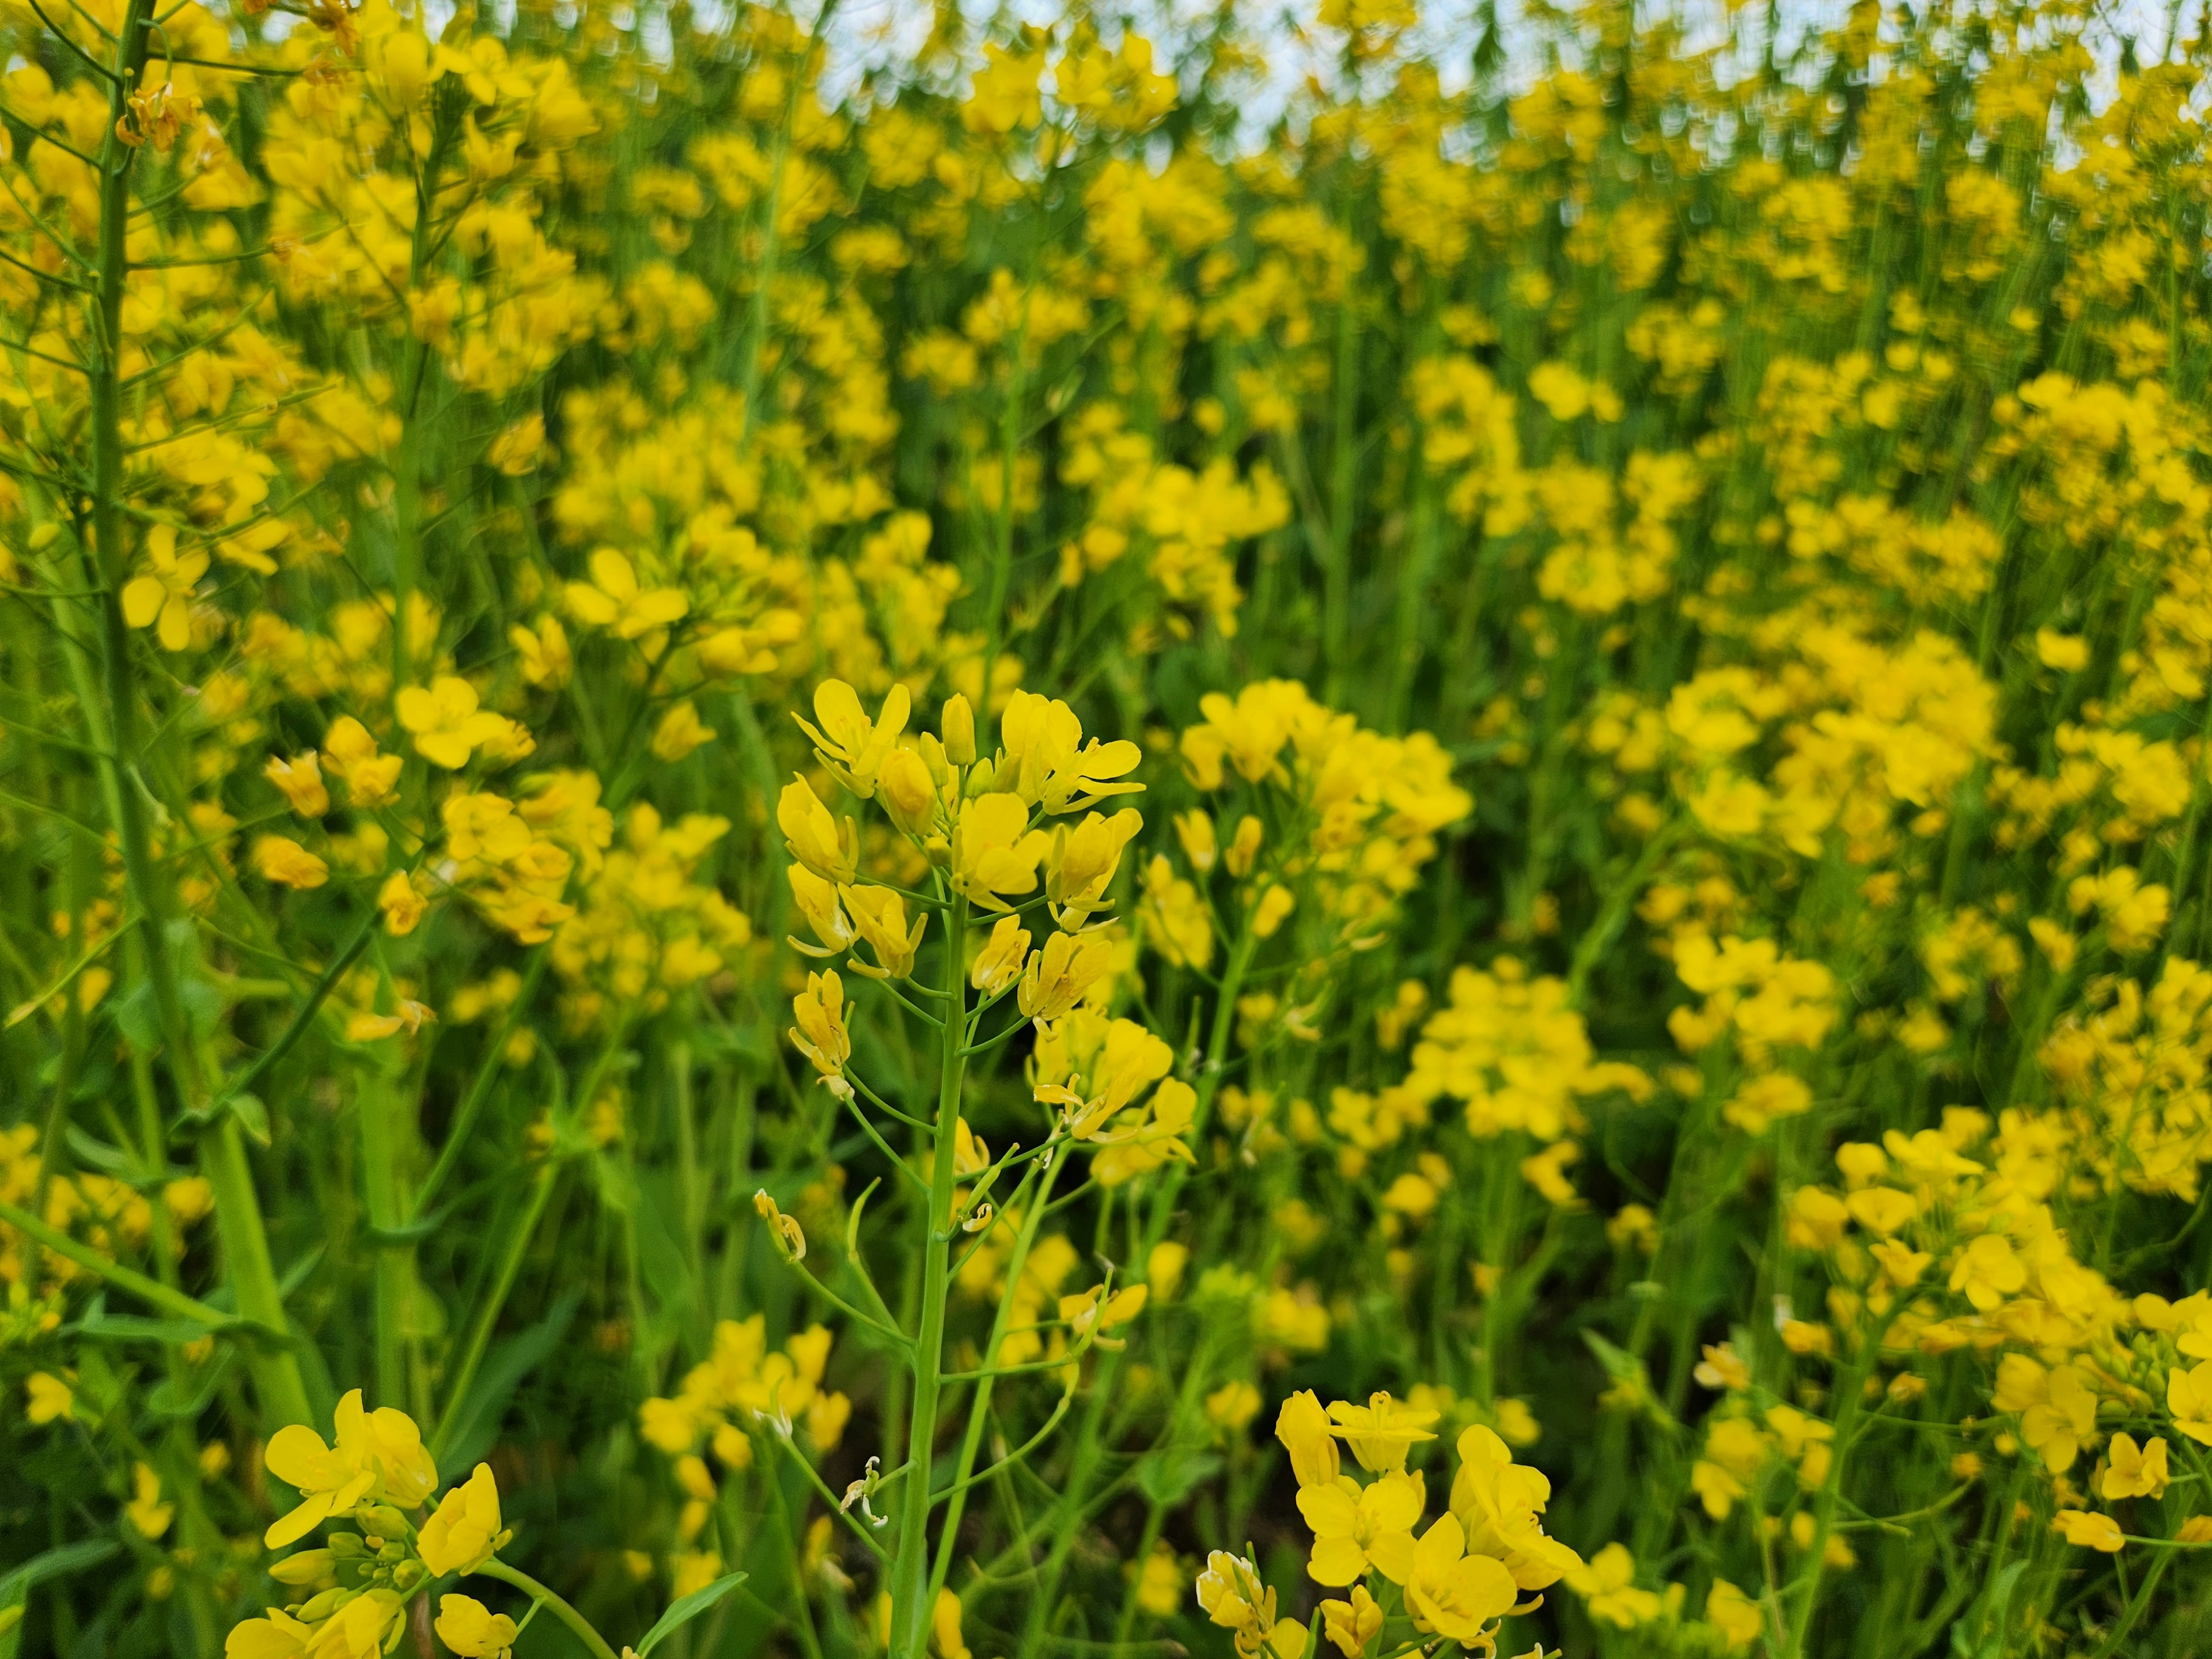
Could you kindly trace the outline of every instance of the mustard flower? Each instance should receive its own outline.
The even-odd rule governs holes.
[[[1062,928],[1078,929],[1092,912],[1103,907],[1103,893],[1115,877],[1124,848],[1142,827],[1142,816],[1133,809],[1125,808],[1109,818],[1091,812],[1072,830],[1064,824],[1055,829],[1046,858],[1048,897],[1056,908],[1055,919]]]
[[[346,783],[352,805],[364,808],[386,804],[394,798],[393,790],[404,763],[402,757],[380,755],[378,743],[357,719],[349,715],[334,721],[325,734],[321,757],[323,769]]]
[[[1441,1415],[1437,1411],[1419,1409],[1395,1401],[1387,1392],[1376,1392],[1364,1407],[1341,1401],[1331,1403],[1327,1413],[1336,1434],[1344,1439],[1362,1467],[1373,1473],[1403,1472],[1411,1447],[1436,1438],[1430,1427]]]
[[[2074,1462],[2094,1426],[2098,1399],[2075,1366],[2067,1363],[2050,1370],[2027,1356],[2012,1352],[2000,1360],[1992,1403],[1998,1411],[2021,1414],[2021,1442],[2039,1453],[2046,1468],[2054,1474],[2063,1474]]]
[[[328,880],[328,863],[288,837],[269,835],[257,838],[253,850],[254,870],[264,879],[280,885],[305,889],[319,888]]]
[[[820,943],[812,945],[793,938],[789,942],[804,955],[832,957],[847,951],[860,936],[843,910],[838,886],[817,875],[802,863],[787,865],[786,873],[797,908]]]
[[[2063,1536],[2069,1544],[2116,1555],[2124,1546],[2125,1539],[2112,1516],[2100,1513],[2062,1508],[2053,1517],[2051,1529]]]
[[[910,975],[927,921],[927,913],[916,916],[909,930],[906,922],[903,897],[886,887],[848,885],[839,890],[860,936],[875,950],[878,965],[870,966],[854,956],[851,964],[854,970],[872,977],[901,979]]]
[[[986,908],[1002,912],[1009,908],[1005,899],[1030,892],[1036,884],[1036,867],[1051,843],[1044,832],[1028,829],[1029,811],[1020,795],[992,792],[961,803],[951,839],[951,879],[953,889]]]
[[[1080,720],[1065,702],[1017,690],[1001,719],[1001,748],[993,774],[996,784],[1012,790],[1023,802],[1055,814],[1082,811],[1109,796],[1141,791],[1143,785],[1124,780],[1140,763],[1143,753],[1136,744],[1125,740],[1083,744]]]
[[[1385,1620],[1380,1607],[1363,1583],[1353,1586],[1348,1601],[1324,1600],[1319,1605],[1328,1639],[1348,1659],[1357,1659],[1380,1632]]]
[[[817,725],[800,716],[793,716],[815,744],[816,757],[853,795],[864,799],[874,797],[880,771],[908,721],[911,702],[904,685],[894,683],[873,722],[866,716],[853,688],[842,680],[829,679],[817,686],[813,700]]]
[[[440,1596],[440,1612],[434,1626],[441,1641],[461,1659],[505,1659],[519,1632],[515,1620],[505,1614],[494,1614],[482,1603],[465,1595],[449,1594]]]
[[[794,997],[793,1005],[796,1025],[789,1033],[793,1044],[805,1054],[834,1093],[849,1097],[850,1085],[843,1077],[843,1066],[851,1057],[851,1040],[846,1024],[842,983],[835,971],[825,969],[821,974],[809,974],[806,990]]]
[[[1335,1588],[1352,1584],[1374,1570],[1398,1585],[1406,1583],[1412,1571],[1414,1547],[1412,1528],[1419,1522],[1425,1505],[1425,1488],[1419,1476],[1389,1473],[1363,1489],[1346,1479],[1300,1488],[1297,1498],[1298,1510],[1316,1535],[1307,1571],[1316,1583]]]
[[[835,884],[850,883],[859,873],[858,829],[851,818],[835,819],[803,778],[796,778],[780,793],[776,818],[791,856],[821,879]]]
[[[1113,946],[1097,933],[1080,935],[1056,933],[1048,936],[1043,946],[1028,957],[1016,998],[1023,1016],[1042,1022],[1055,1020],[1068,1013],[1113,968]]]
[[[632,562],[617,550],[601,547],[589,559],[590,582],[568,581],[563,592],[571,614],[587,625],[610,629],[623,639],[634,640],[674,623],[690,612],[690,599],[682,589],[670,587],[647,588],[641,584]]]
[[[2170,1481],[2166,1443],[2162,1437],[2154,1437],[2140,1448],[2130,1435],[2116,1432],[2107,1448],[2107,1467],[2100,1480],[2100,1492],[2108,1502],[2134,1497],[2162,1498]]]
[[[133,1498],[125,1507],[127,1518],[140,1535],[151,1540],[166,1534],[174,1513],[174,1504],[161,1502],[161,1486],[158,1474],[149,1464],[139,1461],[133,1465]]]
[[[330,797],[323,781],[316,753],[309,750],[289,762],[277,756],[270,757],[264,774],[285,796],[294,811],[304,817],[320,817],[330,811]]]
[[[501,715],[480,709],[477,692],[467,681],[453,676],[438,676],[428,688],[408,685],[398,692],[396,708],[400,725],[413,736],[416,751],[441,768],[455,771],[467,765],[475,750],[505,740],[513,724]]]
[[[163,649],[174,653],[185,651],[191,645],[191,605],[195,588],[210,567],[210,555],[201,547],[178,553],[176,527],[159,523],[148,531],[144,550],[149,571],[126,582],[119,599],[125,619],[135,629],[154,626]]]
[[[365,1411],[361,1390],[354,1389],[339,1400],[336,1413],[334,1447],[303,1425],[286,1425],[271,1436],[264,1456],[269,1470],[300,1492],[301,1503],[267,1529],[264,1543],[271,1549],[294,1542],[332,1515],[343,1514],[367,1503],[386,1502],[406,1510],[418,1505],[436,1484],[436,1471],[412,1418],[390,1407]]]
[[[1485,1554],[1468,1554],[1466,1532],[1456,1515],[1447,1514],[1432,1524],[1414,1546],[1405,1588],[1407,1603],[1418,1627],[1470,1646],[1484,1640],[1487,1627],[1511,1610],[1519,1598],[1516,1580],[1499,1560]]]
[[[2179,1431],[2202,1443],[2212,1446],[2212,1360],[2207,1360],[2189,1370],[2177,1365],[2168,1371],[2166,1401],[2168,1410]]]
[[[478,1463],[468,1481],[453,1488],[419,1532],[416,1548],[424,1564],[434,1577],[477,1572],[510,1534],[501,1531],[500,1500],[495,1480],[488,1465]]]
[[[1287,1397],[1280,1407],[1274,1431],[1290,1456],[1295,1478],[1301,1488],[1334,1484],[1340,1477],[1340,1452],[1328,1413],[1311,1390],[1301,1390]]]
[[[904,833],[921,839],[934,830],[940,800],[938,786],[922,757],[910,749],[893,749],[884,757],[877,781],[877,797],[895,825]]]
[[[1032,936],[1020,927],[1016,917],[1009,915],[999,919],[969,969],[970,986],[989,996],[997,996],[1020,981]]]

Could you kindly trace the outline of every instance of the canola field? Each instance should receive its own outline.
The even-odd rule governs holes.
[[[1834,7],[1492,5],[880,11],[641,0],[3,0],[0,72],[0,1659],[2185,1659],[2212,1650],[2212,12],[2026,0]]]

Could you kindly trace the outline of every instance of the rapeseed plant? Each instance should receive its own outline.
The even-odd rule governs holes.
[[[668,1655],[964,1659],[1068,1652],[1856,1656],[2195,1652],[2212,1526],[2210,870],[2212,488],[2202,97],[2212,24],[2175,9],[2156,33],[2083,0],[1765,13],[1327,1],[1281,27],[1236,9],[982,15],[933,5],[895,48],[836,8],[7,0],[0,113],[0,1655]]]

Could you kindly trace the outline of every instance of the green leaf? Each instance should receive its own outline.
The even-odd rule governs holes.
[[[92,1540],[59,1547],[36,1556],[0,1578],[0,1659],[16,1659],[22,1632],[21,1613],[17,1612],[12,1623],[6,1620],[9,1612],[25,1607],[30,1589],[46,1579],[63,1576],[98,1565],[117,1552],[117,1545],[105,1540]]]
[[[466,1399],[455,1409],[451,1422],[441,1425],[433,1442],[441,1468],[465,1472],[491,1448],[511,1398],[523,1380],[554,1352],[582,1299],[580,1292],[571,1292],[556,1304],[543,1320],[493,1346]]]
[[[225,1107],[238,1121],[244,1133],[258,1146],[266,1148],[272,1143],[266,1106],[258,1096],[248,1091],[231,1095],[224,1103]]]
[[[639,1659],[645,1659],[662,1639],[714,1605],[748,1577],[744,1572],[732,1572],[673,1602],[633,1650]]]
[[[155,1319],[137,1316],[93,1314],[64,1328],[61,1334],[101,1340],[139,1341],[181,1344],[213,1335],[231,1328],[194,1321]]]

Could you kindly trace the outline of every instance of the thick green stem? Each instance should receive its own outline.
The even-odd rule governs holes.
[[[907,1479],[891,1572],[892,1620],[889,1651],[893,1659],[921,1659],[928,1634],[932,1568],[928,1537],[933,1463],[941,1394],[944,1331],[951,1281],[950,1256],[958,1121],[964,1075],[967,1013],[962,948],[967,920],[967,901],[956,899],[946,927],[944,987],[945,997],[931,1188],[923,1227],[921,1322],[912,1361],[914,1388],[908,1423],[908,1458],[913,1468]]]
[[[977,1381],[963,1440],[952,1481],[931,1581],[932,1600],[947,1579],[971,1475],[988,1418],[995,1378],[987,1376]],[[1005,1281],[1010,1287],[1019,1284],[1060,1168],[1070,1153],[1063,1147],[1040,1175],[1037,1188],[1023,1217],[1014,1248],[1005,1268]],[[1013,1317],[1016,1298],[1011,1292],[1001,1298],[982,1357],[985,1366],[994,1364]]]
[[[403,1317],[407,1295],[409,1262],[392,1235],[401,1227],[407,1210],[399,1186],[397,1121],[402,1105],[389,1067],[380,1067],[363,1079],[356,1103],[363,1177],[369,1220],[377,1231],[374,1266],[374,1310],[376,1401],[380,1405],[406,1408]]]
[[[617,1659],[616,1652],[593,1626],[568,1602],[536,1579],[495,1559],[477,1569],[477,1575],[501,1581],[520,1589],[546,1607],[581,1641],[594,1659]]]
[[[235,1116],[226,1114],[200,1141],[200,1166],[213,1187],[226,1262],[236,1294],[240,1315],[279,1333],[289,1330],[241,1129]],[[295,1356],[288,1350],[256,1352],[251,1362],[261,1407],[273,1426],[310,1423],[311,1415],[303,1378]]]

